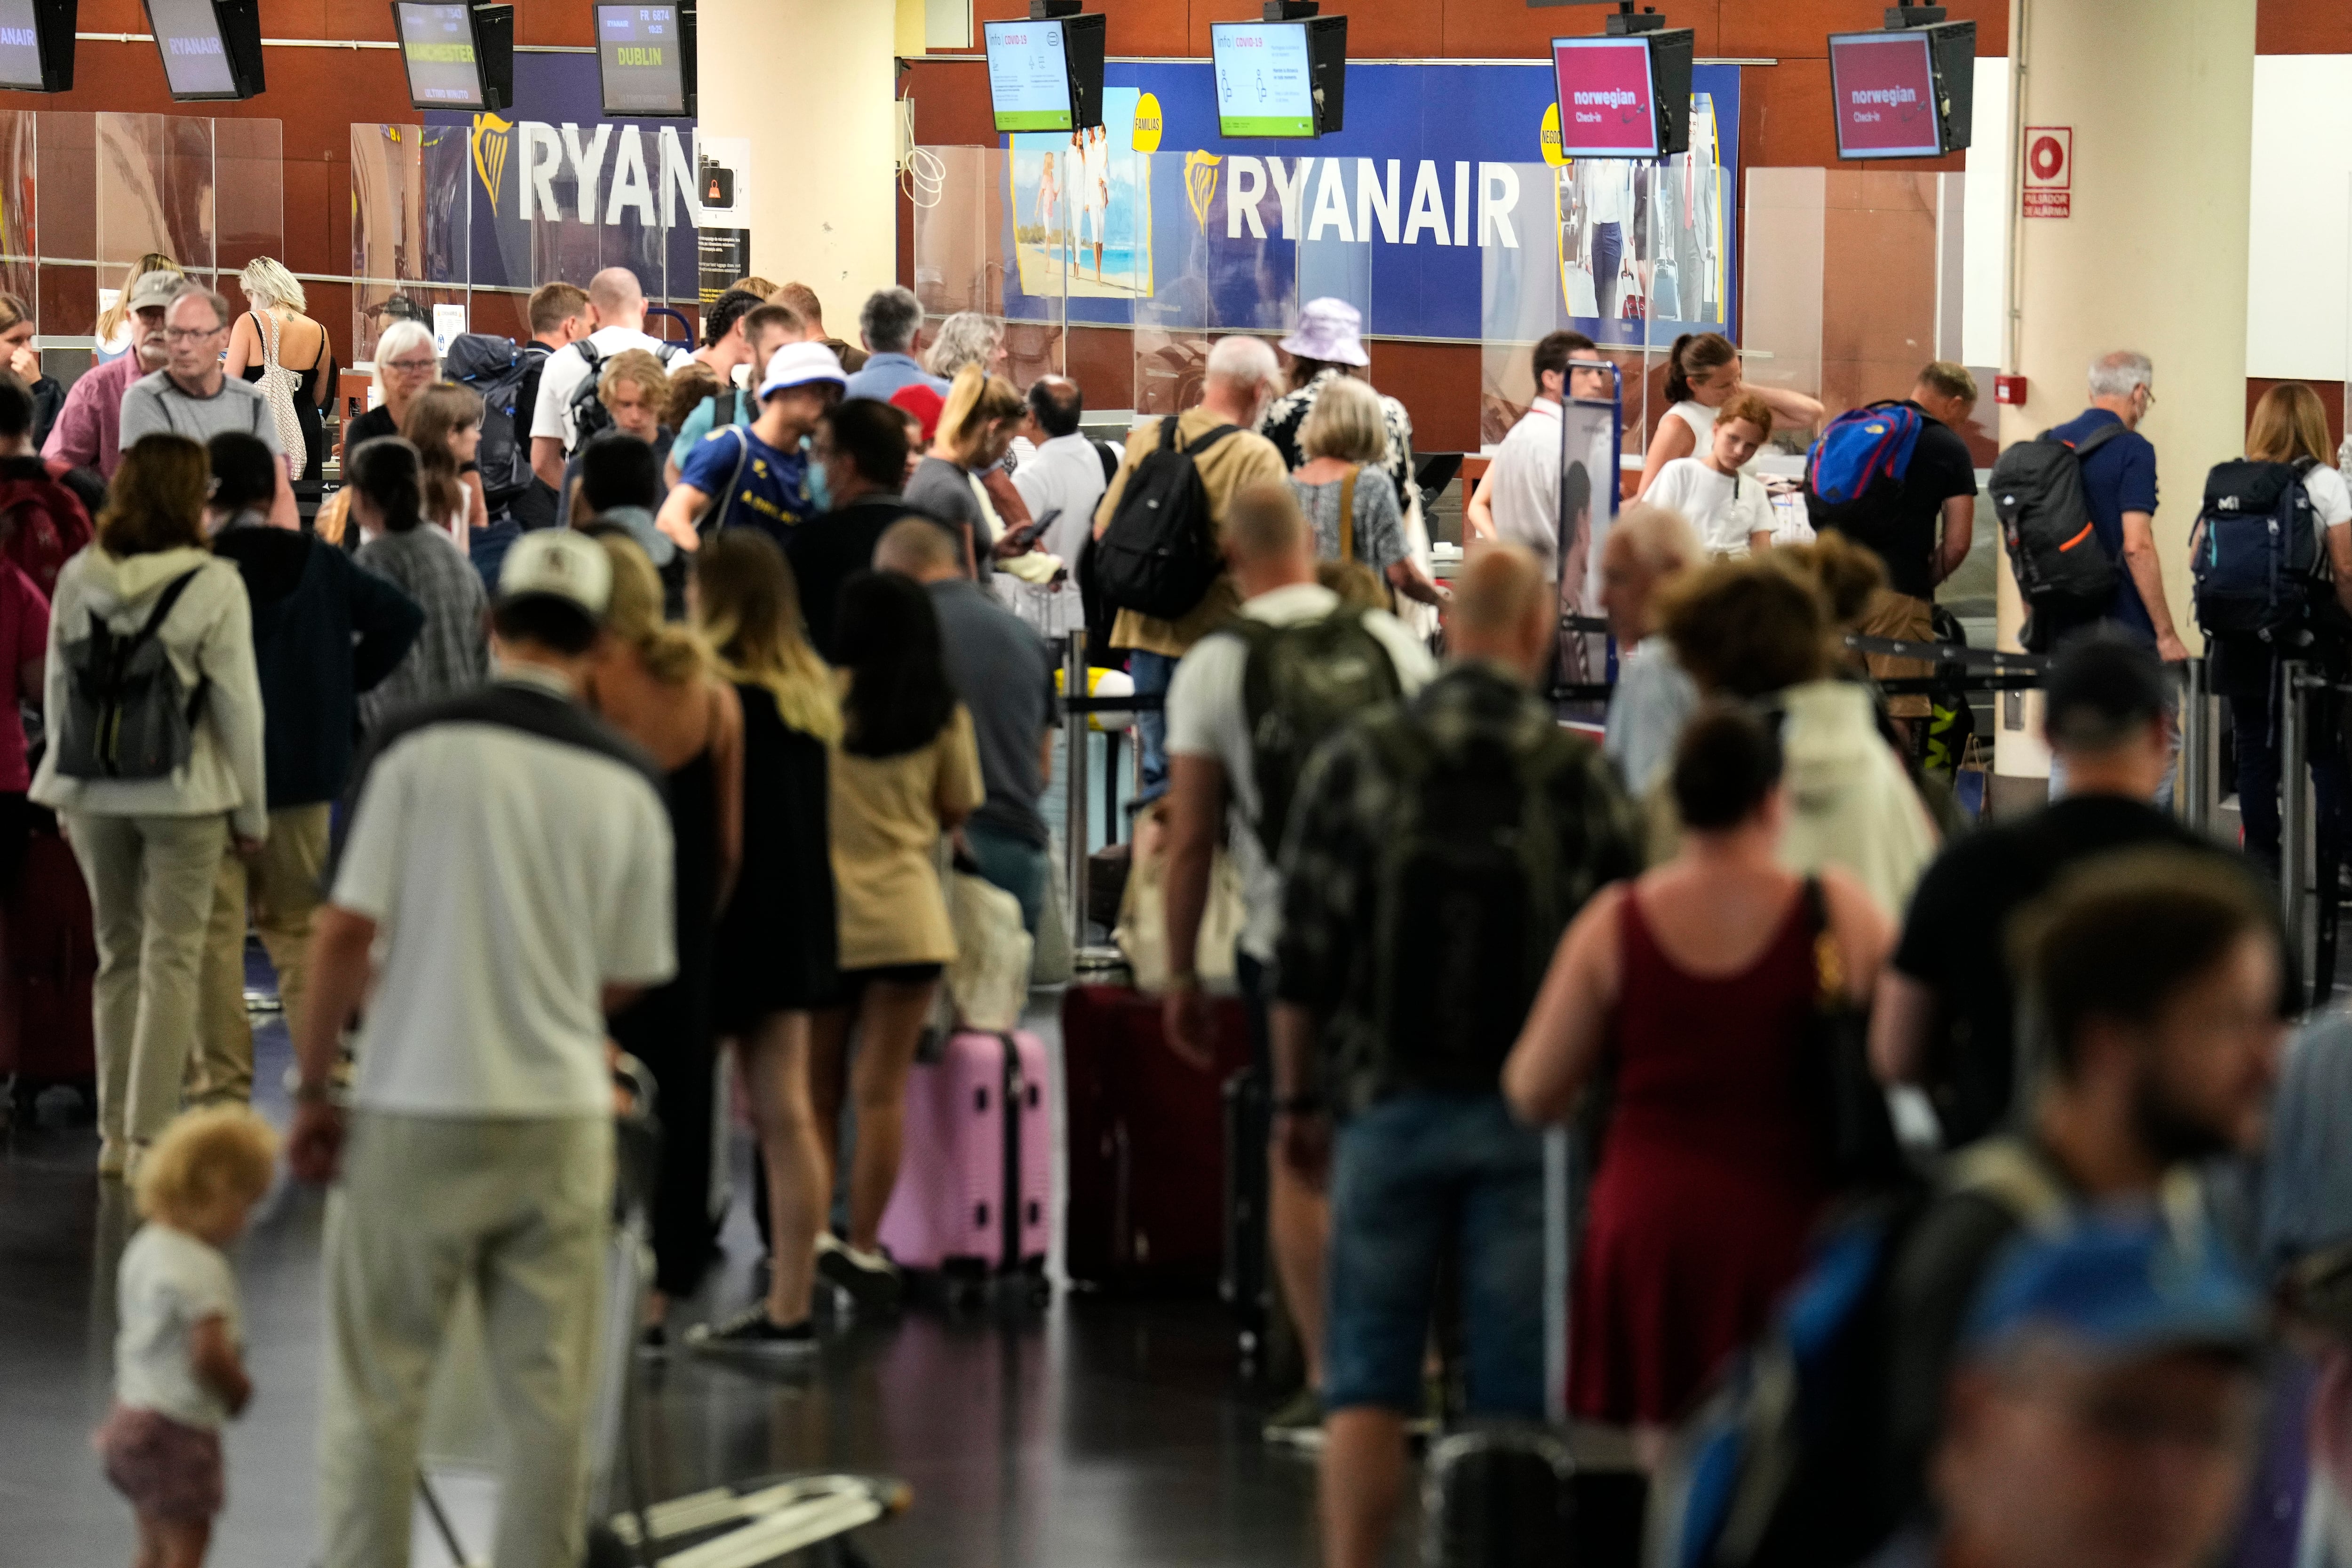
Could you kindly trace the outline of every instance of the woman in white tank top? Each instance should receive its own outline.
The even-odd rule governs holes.
[[[1719,408],[1744,391],[1754,391],[1769,406],[1780,429],[1817,426],[1824,412],[1821,402],[1798,392],[1744,384],[1738,350],[1719,334],[1706,333],[1678,336],[1670,351],[1665,392],[1671,404],[1660,420],[1648,447],[1637,495],[1645,496],[1668,463],[1706,451]]]

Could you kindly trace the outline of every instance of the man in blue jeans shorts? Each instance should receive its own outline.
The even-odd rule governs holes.
[[[1404,1423],[1423,1407],[1423,1364],[1440,1267],[1451,1254],[1460,1283],[1470,1413],[1540,1421],[1545,1412],[1543,1161],[1539,1134],[1514,1121],[1498,1090],[1499,1073],[1560,934],[1593,891],[1638,869],[1633,816],[1598,748],[1561,728],[1535,685],[1547,667],[1555,610],[1539,567],[1524,547],[1505,543],[1484,550],[1458,588],[1449,630],[1456,662],[1416,696],[1335,735],[1307,767],[1286,842],[1274,1031],[1276,1136],[1286,1164],[1331,1194],[1323,1401],[1328,1413],[1322,1491],[1326,1563],[1360,1568],[1381,1562],[1404,1479]]]

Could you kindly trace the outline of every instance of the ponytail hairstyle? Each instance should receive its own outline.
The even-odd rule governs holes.
[[[761,685],[772,695],[785,725],[831,745],[840,739],[844,724],[830,671],[804,637],[797,580],[783,553],[770,537],[755,528],[723,530],[703,546],[695,558],[696,627],[720,661],[721,674],[730,681]]]
[[[664,620],[664,591],[659,577],[644,550],[624,533],[601,533],[596,539],[612,562],[613,580],[604,627],[617,643],[634,649],[652,677],[665,685],[684,687],[710,674],[712,662],[705,643],[696,631]]]
[[[1691,401],[1693,396],[1687,377],[1738,361],[1738,350],[1722,334],[1709,333],[1678,335],[1670,350],[1664,390],[1669,403]]]
[[[424,497],[434,521],[440,522],[464,510],[466,497],[457,459],[449,439],[458,430],[482,423],[484,402],[471,388],[451,382],[439,382],[421,392],[407,412],[401,434],[417,449],[421,460]]]

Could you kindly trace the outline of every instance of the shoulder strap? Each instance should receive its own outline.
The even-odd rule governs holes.
[[[1162,451],[1177,450],[1177,435],[1178,415],[1162,416],[1158,435],[1158,448]]]
[[[2119,420],[2105,425],[2082,439],[2079,443],[2070,444],[2078,461],[2084,459],[2111,440],[2126,432],[2126,426]]]
[[[130,641],[133,646],[145,643],[154,637],[190,583],[203,570],[201,566],[182,574],[164,588],[142,625]]]
[[[1359,470],[1351,468],[1342,478],[1339,503],[1339,559],[1351,563],[1355,559],[1354,543],[1353,507]]]
[[[1227,437],[1239,433],[1239,426],[1227,423],[1214,427],[1187,445],[1184,449],[1188,455],[1196,457]],[[1175,421],[1171,419],[1170,423],[1171,429]]]
[[[738,425],[729,425],[726,429],[735,436],[739,448],[739,454],[725,492],[712,498],[697,522],[697,532],[707,537],[723,528],[726,516],[740,486],[743,472],[748,464],[751,439],[747,428]]]
[[[2068,1194],[2044,1160],[2012,1137],[1985,1140],[1954,1156],[1950,1185],[1953,1190],[1979,1195],[2011,1211],[2029,1229],[2047,1232],[2062,1221],[2068,1206]]]

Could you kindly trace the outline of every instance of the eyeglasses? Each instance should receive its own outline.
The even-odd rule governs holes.
[[[387,361],[385,368],[409,374],[430,373],[436,368],[436,362],[430,359],[410,359]]]
[[[164,334],[168,341],[178,342],[195,342],[215,336],[224,330],[224,327],[217,326],[208,329],[167,328]]]

